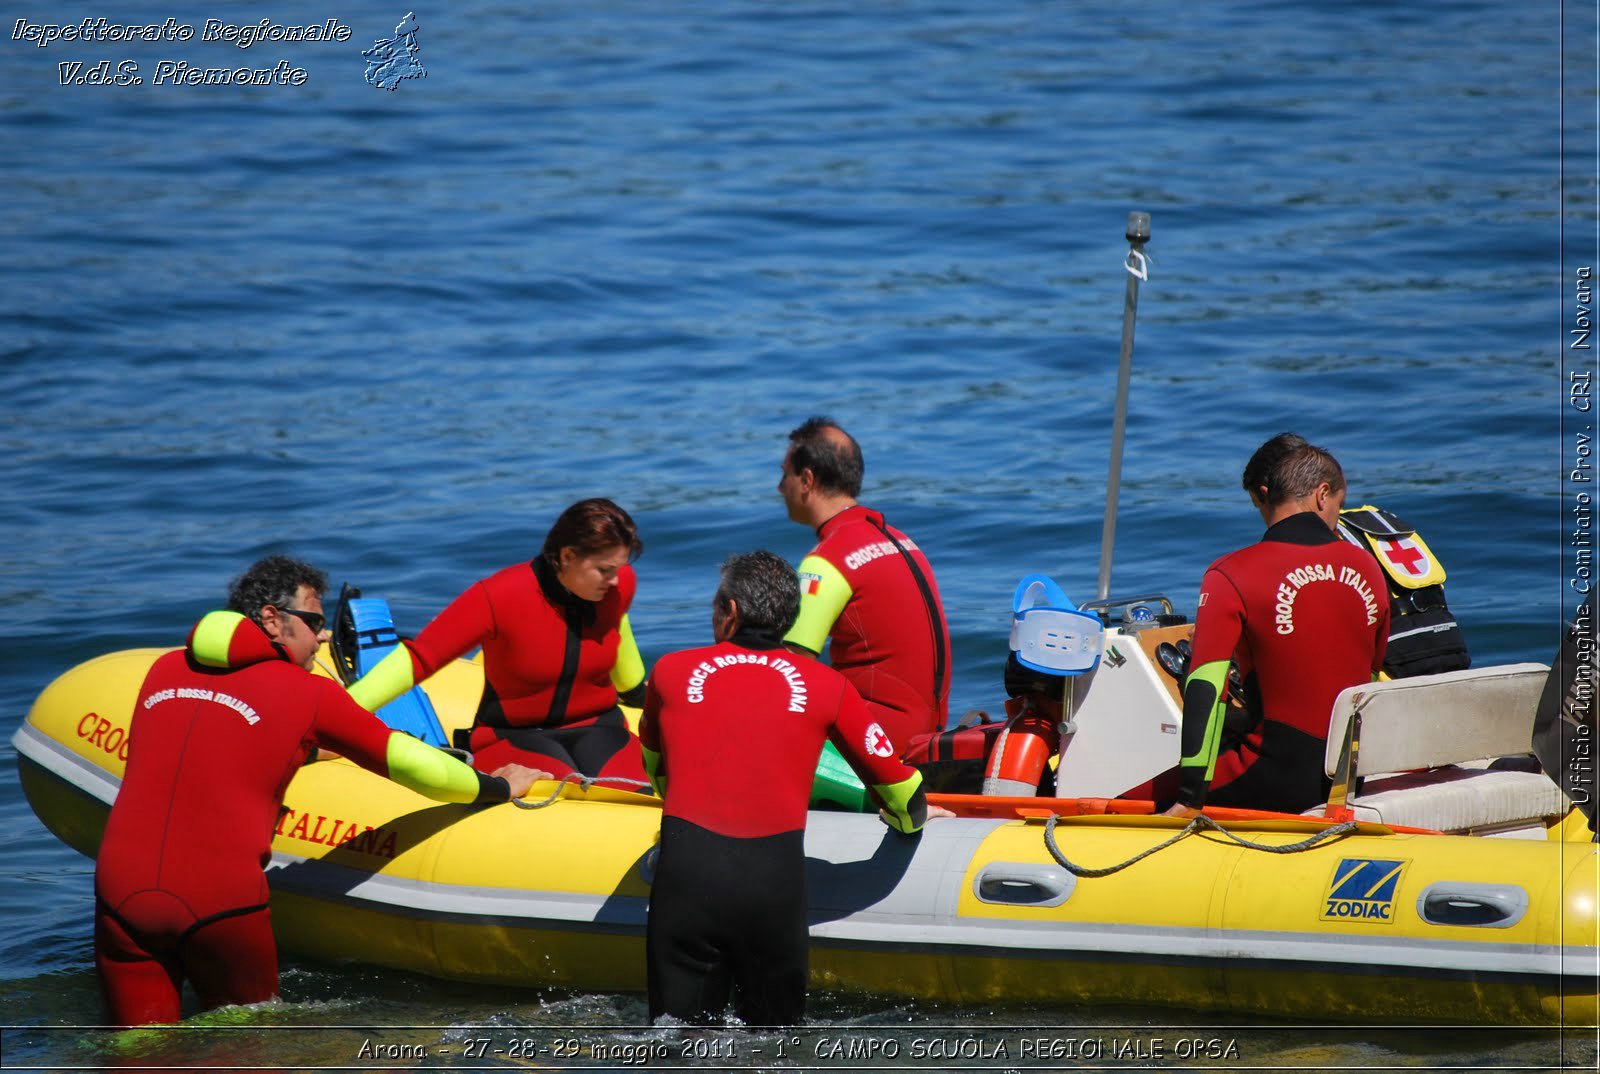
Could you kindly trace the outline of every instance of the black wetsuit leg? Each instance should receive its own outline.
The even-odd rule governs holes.
[[[728,838],[675,817],[665,817],[647,924],[647,975],[651,1019],[669,1014],[687,1022],[704,1023],[720,1018],[732,993],[737,1014],[748,1025],[795,1025],[804,1015],[808,969],[808,943],[803,831],[758,838]]]
[[[576,762],[556,732],[540,728],[476,728],[468,742],[474,756],[473,765],[482,771],[491,772],[506,764],[514,763],[550,771],[558,778],[577,770]]]
[[[1330,783],[1323,772],[1326,744],[1322,741],[1280,722],[1268,720],[1262,726],[1261,754],[1253,764],[1227,784],[1212,786],[1206,796],[1206,805],[1298,813],[1326,801]]]
[[[628,748],[633,739],[620,709],[612,709],[596,718],[593,723],[582,729],[581,733],[568,738],[565,743],[569,749],[577,770],[589,775],[618,774],[607,769],[615,757]],[[630,767],[623,775],[635,775]]]

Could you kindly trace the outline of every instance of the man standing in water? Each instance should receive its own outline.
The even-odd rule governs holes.
[[[439,801],[465,803],[502,802],[522,795],[547,773],[511,764],[487,776],[442,752],[388,726],[356,704],[336,680],[308,674],[324,636],[323,571],[284,556],[270,556],[256,563],[231,586],[228,610],[208,613],[192,628],[186,648],[157,658],[140,689],[130,727],[128,764],[109,818],[96,864],[96,964],[110,1022],[124,1026],[178,1021],[181,983],[189,978],[205,1007],[263,1002],[278,992],[278,966],[264,870],[284,794],[295,772],[318,746],[325,744],[361,766]]]
[[[882,514],[857,502],[865,467],[857,442],[827,417],[813,417],[791,432],[778,487],[792,521],[815,528],[819,542],[800,564],[801,601],[799,615],[783,641],[817,655],[829,641],[829,663],[856,687],[872,713],[902,750],[910,746],[913,735],[944,730],[950,681],[949,632],[934,574],[924,554],[907,535],[886,523]]]
[[[720,1016],[732,994],[739,1017],[748,1025],[795,1025],[804,1015],[808,973],[808,934],[804,837],[813,771],[825,738],[833,742],[868,787],[886,824],[900,833],[917,833],[929,814],[918,771],[896,760],[897,747],[846,679],[808,656],[792,653],[780,643],[801,602],[795,573],[781,557],[761,550],[726,560],[712,608],[713,645],[662,656],[650,677],[640,728],[646,766],[664,802],[659,857],[650,900],[646,942],[650,1015],[703,1023]]]

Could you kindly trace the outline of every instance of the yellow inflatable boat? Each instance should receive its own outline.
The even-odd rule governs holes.
[[[1199,830],[1105,877],[1077,874],[1130,861],[1178,836],[1185,822],[1146,815],[1150,806],[1109,799],[1176,758],[1177,705],[1152,656],[1160,631],[1109,631],[1100,667],[1075,686],[1073,722],[1056,771],[1062,798],[945,798],[962,815],[932,822],[919,839],[896,836],[871,815],[813,811],[807,835],[814,988],[970,1003],[1129,1003],[1319,1019],[1594,1026],[1597,1012],[1597,848],[1544,776],[1484,764],[1525,731],[1496,729],[1543,677],[1540,665],[1480,669],[1346,692],[1336,717],[1329,771],[1343,781],[1327,817],[1221,813],[1225,833]],[[626,791],[565,786],[546,808],[441,806],[339,759],[308,764],[290,785],[270,864],[274,921],[285,950],[468,981],[606,991],[643,990],[643,927],[660,816],[656,799]],[[111,653],[67,671],[41,694],[14,740],[24,790],[40,819],[69,846],[93,856],[123,769],[134,696],[158,649]],[[426,685],[447,732],[469,720],[482,686],[481,666],[460,660]]]

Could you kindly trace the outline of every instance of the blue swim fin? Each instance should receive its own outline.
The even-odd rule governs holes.
[[[362,598],[358,589],[346,583],[342,588],[334,616],[331,645],[337,670],[347,686],[373,667],[400,643],[387,601],[381,598]],[[430,699],[419,685],[380,708],[375,714],[394,730],[402,731],[436,747],[446,748],[449,744]]]

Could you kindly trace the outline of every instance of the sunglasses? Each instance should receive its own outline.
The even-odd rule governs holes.
[[[278,607],[280,614],[292,616],[301,620],[315,634],[321,634],[326,625],[326,617],[322,614],[284,607]]]

